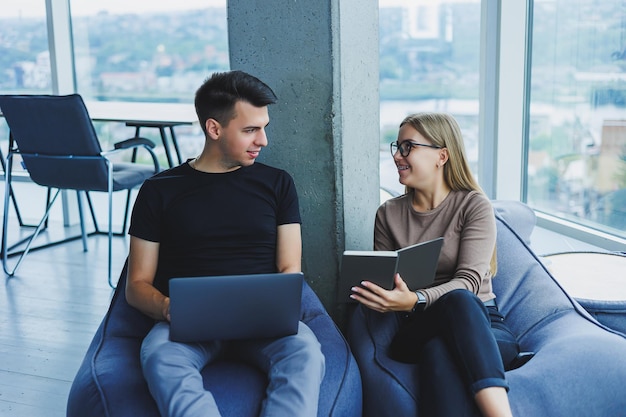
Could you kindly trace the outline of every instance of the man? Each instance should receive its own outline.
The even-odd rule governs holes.
[[[146,181],[139,192],[133,211],[130,229],[129,271],[126,292],[128,303],[157,321],[142,343],[141,358],[144,375],[162,416],[220,416],[212,393],[204,390],[200,370],[225,350],[238,354],[267,373],[269,382],[261,416],[316,416],[320,385],[324,372],[324,358],[315,335],[304,323],[300,323],[297,335],[266,341],[255,340],[183,344],[169,341],[169,312],[168,279],[179,276],[228,275],[252,273],[297,272],[301,270],[301,244],[299,204],[293,180],[285,171],[254,162],[268,142],[264,129],[269,124],[268,105],[277,101],[273,91],[257,78],[240,71],[213,74],[196,92],[195,105],[199,121],[205,134],[205,145],[199,156]]]

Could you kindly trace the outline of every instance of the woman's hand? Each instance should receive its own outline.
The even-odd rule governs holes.
[[[363,281],[361,284],[364,288],[357,286],[350,288],[353,292],[350,297],[371,309],[379,312],[400,311],[411,311],[417,301],[417,295],[409,289],[399,274],[394,275],[395,286],[393,290],[387,290],[369,281]]]

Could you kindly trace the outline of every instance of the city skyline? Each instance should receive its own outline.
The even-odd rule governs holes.
[[[148,10],[155,12],[188,10],[193,9],[200,9],[210,7],[226,7],[227,0],[186,0],[182,2],[156,2],[149,0],[108,0],[104,3],[90,0],[70,0],[70,7],[74,16],[84,16],[96,14],[103,11],[114,14],[127,13],[144,13]],[[0,9],[0,18],[37,17],[45,17],[45,0],[19,0],[19,2],[7,2]],[[431,6],[443,3],[449,4],[460,3],[479,3],[481,0],[379,0],[380,7],[387,7],[410,6],[416,7],[426,5]]]
[[[186,0],[183,2],[156,2],[149,0],[107,0],[106,3],[88,0],[70,1],[70,5],[73,15],[80,16],[92,15],[104,11],[115,14],[120,13],[144,13],[148,10],[156,12],[198,9],[210,7],[226,7],[226,0]],[[11,2],[7,4],[3,4],[0,10],[0,17],[5,18],[30,17],[45,17],[45,0],[19,0],[19,2]]]

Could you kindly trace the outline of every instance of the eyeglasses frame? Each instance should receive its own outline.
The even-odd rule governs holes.
[[[442,149],[441,146],[420,143],[408,140],[406,140],[401,143],[397,141],[390,143],[390,151],[393,157],[398,150],[403,158],[408,156],[414,147],[424,147],[436,149]],[[405,143],[409,144],[408,151],[404,155],[402,147]],[[396,150],[394,152],[394,145]]]

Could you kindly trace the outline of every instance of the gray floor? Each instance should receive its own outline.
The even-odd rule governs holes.
[[[89,239],[89,252],[83,252],[80,240],[29,254],[14,276],[5,278],[4,285],[0,286],[0,416],[31,417],[64,416],[67,398],[71,383],[89,343],[108,306],[112,292],[107,283],[106,272],[107,246],[105,236],[94,236]],[[114,270],[119,271],[127,250],[124,238],[115,238],[114,246],[115,264]]]

